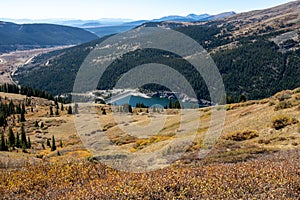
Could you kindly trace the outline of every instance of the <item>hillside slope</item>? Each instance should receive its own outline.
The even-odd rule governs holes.
[[[28,49],[34,47],[54,46],[61,45],[71,45],[84,43],[92,40],[97,39],[97,36],[85,30],[77,28],[58,25],[46,24],[23,24],[21,25],[12,23],[4,22],[0,22],[0,53],[15,50]]]
[[[26,134],[30,137],[32,146],[24,153],[20,148],[10,149],[10,152],[0,152],[0,194],[5,198],[31,198],[40,199],[46,195],[50,197],[64,199],[76,198],[117,199],[126,197],[130,199],[139,198],[154,198],[171,199],[175,197],[207,199],[212,198],[221,199],[265,199],[271,196],[277,199],[299,199],[299,180],[300,112],[300,88],[292,91],[283,91],[270,98],[258,101],[250,101],[237,104],[227,105],[225,125],[221,136],[207,157],[201,160],[198,156],[198,150],[203,148],[203,139],[210,125],[213,107],[198,109],[201,118],[197,117],[201,122],[197,133],[183,133],[188,135],[195,134],[195,139],[190,148],[174,149],[186,152],[177,162],[166,168],[146,173],[132,173],[116,170],[97,161],[85,148],[74,126],[74,116],[67,113],[67,104],[62,111],[59,103],[59,113],[51,116],[49,110],[51,104],[55,111],[55,103],[44,99],[23,96],[14,94],[0,93],[2,103],[14,102],[15,106],[19,103],[27,102],[24,126]],[[109,105],[100,105],[94,104],[99,118],[99,130],[103,130],[105,134],[116,147],[128,152],[154,152],[165,147],[167,141],[174,141],[173,133],[183,135],[182,131],[176,132],[181,128],[179,111],[167,109],[165,113],[157,113],[145,114],[145,110],[133,109],[132,122],[118,124],[114,123],[116,113],[112,113]],[[125,127],[134,127],[158,120],[166,116],[166,122],[160,132],[147,138],[137,138],[122,130]],[[14,114],[8,117],[8,125],[13,127],[13,133],[20,132],[22,125],[17,121],[18,115]],[[57,150],[52,151],[46,141],[51,141],[53,135],[56,139]],[[94,130],[88,129],[85,135],[93,134]],[[182,121],[183,126],[190,121]],[[108,112],[103,115],[103,108]],[[96,189],[91,194],[91,188]],[[7,129],[5,135],[9,134]]]
[[[223,77],[227,94],[237,101],[240,95],[244,94],[250,99],[257,99],[267,97],[272,95],[279,91],[286,89],[292,89],[300,86],[300,69],[299,36],[300,18],[298,18],[297,11],[300,1],[294,2],[265,10],[249,12],[236,15],[223,19],[206,22],[193,22],[189,23],[169,22],[157,22],[147,23],[142,26],[162,27],[171,28],[187,35],[194,39],[206,49],[209,51]],[[15,79],[21,84],[27,85],[35,88],[39,88],[57,94],[71,92],[75,75],[79,68],[84,56],[96,46],[96,42],[61,52],[60,56],[49,54],[38,57],[31,63],[20,69]],[[190,65],[177,57],[158,50],[144,50],[127,54],[109,67],[102,81],[99,85],[99,89],[111,89],[116,81],[122,74],[136,66],[143,63],[155,62],[171,66],[185,76],[191,83],[199,97],[209,99],[209,95],[204,82],[201,77],[195,76]],[[49,61],[51,61],[47,68],[43,67]],[[69,65],[72,58],[76,59]],[[47,87],[50,82],[53,87]],[[158,89],[153,86],[152,89]]]

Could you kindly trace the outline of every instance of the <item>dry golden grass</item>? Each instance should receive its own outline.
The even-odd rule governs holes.
[[[290,100],[294,102],[292,107],[278,110],[274,108],[281,100],[273,97],[259,101],[252,101],[243,103],[228,105],[226,113],[226,120],[221,136],[207,157],[200,161],[196,153],[202,149],[205,136],[209,130],[213,108],[203,108],[198,110],[200,116],[187,116],[186,121],[180,122],[180,116],[175,109],[164,113],[148,114],[137,111],[126,120],[117,123],[108,106],[96,105],[100,111],[104,106],[107,111],[107,116],[98,111],[100,128],[114,144],[129,152],[151,152],[156,151],[174,139],[177,134],[182,133],[180,129],[180,123],[188,125],[191,121],[195,120],[200,122],[197,132],[185,133],[180,137],[194,135],[195,139],[177,164],[166,169],[144,174],[134,174],[119,172],[102,165],[88,162],[93,156],[84,147],[80,138],[76,133],[73,115],[68,115],[65,110],[58,116],[50,117],[48,113],[51,102],[39,99],[34,100],[35,106],[35,111],[26,113],[25,131],[31,138],[33,146],[26,154],[20,151],[4,152],[0,154],[0,167],[9,169],[0,172],[0,193],[3,198],[21,198],[25,199],[47,197],[47,198],[72,199],[84,198],[111,199],[121,198],[126,199],[173,199],[200,198],[211,199],[254,198],[299,199],[299,166],[300,124],[295,121],[278,130],[273,127],[272,119],[277,116],[287,116],[291,119],[300,120],[299,105],[299,88],[291,92]],[[165,117],[165,124],[158,133],[152,133],[150,129],[140,137],[130,135],[122,128],[146,127],[151,123],[156,123]],[[58,149],[52,153],[49,147],[41,148],[41,141],[51,137],[53,134],[56,138]],[[44,129],[34,127],[34,123],[36,120],[45,124]],[[246,137],[240,140],[225,138],[231,135]],[[20,124],[16,123],[14,131],[19,131]],[[21,101],[24,97],[16,95],[16,99]],[[63,148],[59,147],[60,138],[63,142]]]
[[[273,156],[264,156],[259,159],[246,162],[231,164],[204,164],[200,163],[194,166],[179,165],[174,165],[164,169],[146,173],[130,173],[117,171],[100,164],[91,162],[75,160],[69,162],[61,161],[54,163],[47,163],[32,165],[28,165],[22,169],[1,171],[0,176],[0,194],[3,199],[116,199],[229,199],[299,199],[300,195],[299,156],[299,151],[288,151],[274,154]]]
[[[258,137],[243,141],[232,141],[232,143],[225,142],[226,137],[220,137],[215,147],[210,156],[218,156],[224,154],[236,155],[247,154],[247,149],[261,149],[265,149],[265,153],[276,151],[283,149],[296,149],[300,143],[300,139],[298,135],[300,128],[296,123],[291,123],[284,128],[277,130],[272,126],[272,119],[277,116],[284,115],[299,120],[300,118],[298,107],[300,101],[298,89],[293,91],[284,91],[268,99],[257,101],[250,101],[242,103],[227,105],[226,120],[223,129],[222,136],[230,135],[232,133],[242,132],[246,129],[257,133]],[[189,121],[181,122],[179,111],[173,110],[168,110],[164,113],[146,113],[146,109],[134,109],[134,113],[127,119],[122,120],[122,116],[116,122],[115,115],[107,105],[97,105],[96,109],[99,116],[100,130],[105,131],[106,136],[116,145],[129,152],[134,152],[138,151],[149,152],[157,150],[174,139],[174,135],[181,133],[180,127],[181,123],[187,124],[194,120],[199,120],[200,124],[197,133],[185,133],[186,136],[194,134],[195,138],[187,152],[197,151],[203,147],[203,140],[210,127],[211,114],[212,108],[203,108],[198,110],[200,118],[189,117]],[[49,116],[49,107],[53,102],[36,98],[32,98],[33,112],[27,111],[25,125],[27,135],[31,137],[33,147],[29,152],[31,157],[44,157],[44,159],[57,160],[69,157],[73,159],[70,152],[74,152],[87,157],[91,156],[86,150],[82,153],[84,147],[79,136],[77,136],[73,115],[68,115],[66,111],[60,112],[59,116]],[[136,126],[141,127],[147,127],[151,123],[157,123],[163,119],[165,120],[163,126],[159,132],[152,132],[150,128],[139,136],[133,135],[123,130],[134,130]],[[45,139],[50,139],[54,135],[58,146],[61,139],[63,143],[63,148],[59,149],[55,152],[51,152],[47,146],[44,151],[41,147],[42,141],[46,147]],[[278,110],[274,108],[281,102],[288,100],[294,101],[291,107]],[[1,93],[0,96],[14,99],[21,102],[26,97],[19,95]],[[33,127],[36,120],[39,124],[44,123],[44,129]],[[19,130],[21,125],[17,123],[14,130],[15,132]],[[101,114],[105,108],[107,115]],[[248,152],[252,155],[256,154],[251,151]],[[57,151],[61,152],[59,157]]]

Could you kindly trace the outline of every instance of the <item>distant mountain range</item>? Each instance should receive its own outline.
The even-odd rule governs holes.
[[[156,19],[148,21],[149,22],[161,22],[165,21],[182,22],[191,22],[202,21],[206,21],[218,19],[228,17],[233,15],[237,13],[233,12],[227,12],[215,15],[204,14],[198,15],[194,14],[190,14],[186,16],[176,16],[178,15],[163,17],[159,19]]]
[[[80,44],[94,40],[98,38],[97,36],[90,32],[80,28],[64,26],[60,25],[44,24],[17,24],[8,22],[4,22],[0,21],[0,53],[16,50],[28,49],[42,47],[64,45],[75,45]]]
[[[300,23],[299,12],[300,0],[273,8],[239,14],[211,21],[174,22],[143,22],[143,26],[156,26],[170,28],[183,33],[194,39],[210,53],[216,64],[223,78],[227,94],[236,100],[242,93],[250,99],[258,99],[270,96],[281,90],[300,87]],[[77,72],[82,62],[92,49],[97,48],[97,44],[102,42],[105,38],[100,39],[78,46],[37,56],[32,62],[19,69],[13,79],[24,85],[48,91],[54,94],[59,94],[71,92]],[[175,55],[153,49],[146,49],[128,54],[109,66],[99,83],[98,89],[111,89],[119,78],[125,73],[135,67],[147,63],[160,63],[172,67],[188,79],[199,98],[210,99],[205,83],[200,75],[193,72],[193,68]],[[151,90],[157,91],[159,87],[151,86]],[[189,14],[189,18],[197,17]]]
[[[154,22],[168,22],[166,21],[175,22],[192,22],[207,21],[212,20],[219,19],[231,16],[237,13],[233,12],[226,12],[217,15],[213,15],[203,14],[200,15],[192,14],[185,16],[181,16],[175,15],[163,17],[158,19],[148,20],[130,21],[132,22],[123,23],[118,25],[93,27],[89,26],[89,27],[84,26],[82,27],[96,34],[101,37],[112,34],[114,34],[127,31],[137,26],[139,26],[145,23]]]
[[[112,34],[120,33],[141,25],[148,22],[161,22],[165,21],[180,22],[187,22],[206,21],[218,19],[228,17],[237,13],[233,12],[226,12],[217,15],[201,14],[202,15],[191,14],[184,16],[173,15],[151,20],[139,20],[135,21],[127,19],[110,19],[88,20],[77,20],[55,19],[36,20],[22,19],[17,20],[13,19],[0,19],[0,20],[13,22],[16,23],[45,23],[63,25],[67,26],[71,26],[85,29],[101,37]]]

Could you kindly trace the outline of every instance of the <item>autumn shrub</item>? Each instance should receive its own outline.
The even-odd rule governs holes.
[[[171,139],[175,136],[175,133],[167,133],[169,134],[161,135],[156,135],[149,137],[151,138],[140,139],[136,140],[134,146],[133,144],[133,148],[130,150],[133,151],[140,150],[144,148],[149,145],[163,141],[165,141]]]
[[[121,146],[127,144],[134,143],[136,140],[136,138],[130,135],[126,135],[119,137],[111,138],[111,142],[112,142],[116,145]]]
[[[279,130],[287,126],[298,123],[299,121],[297,119],[289,117],[290,116],[281,115],[280,116],[276,116],[272,118],[272,127],[276,129],[277,130]]]
[[[106,131],[111,128],[117,125],[116,123],[110,123],[106,124],[103,128],[103,131]]]
[[[235,131],[229,134],[224,138],[227,140],[240,141],[249,140],[255,138],[259,136],[259,133],[255,130],[244,130],[242,131]]]
[[[292,105],[291,101],[280,101],[275,107],[275,111],[276,111],[289,108],[293,107],[293,103]]]
[[[276,104],[275,101],[269,101],[269,106],[274,106]]]
[[[293,92],[289,90],[285,91],[283,91],[276,94],[275,97],[277,100],[282,101],[289,99],[292,97]]]
[[[271,143],[272,142],[268,139],[262,139],[258,140],[259,145],[260,144],[264,144],[267,145]]]
[[[293,94],[295,94],[300,93],[300,88],[297,88],[293,90]]]

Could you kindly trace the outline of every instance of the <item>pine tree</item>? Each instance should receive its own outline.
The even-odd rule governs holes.
[[[52,142],[51,151],[55,151],[56,149],[55,139],[53,135],[52,138]]]
[[[21,108],[21,107],[19,103],[16,107],[16,112],[14,113],[18,114],[21,114],[22,109]]]
[[[35,121],[35,127],[39,127],[38,122],[39,121]]]
[[[20,122],[25,122],[26,121],[25,118],[26,108],[25,110],[25,105],[23,102],[21,110],[21,115]]]
[[[241,102],[246,102],[247,100],[247,99],[246,95],[242,94],[242,96],[241,94],[238,101]]]
[[[25,116],[25,112],[21,111],[20,118],[20,122],[25,122],[26,121]]]
[[[59,107],[58,103],[58,99],[56,97],[55,100],[55,106],[57,110]]]
[[[27,148],[31,148],[31,143],[29,135],[28,137],[27,144]]]
[[[8,109],[9,113],[7,114],[11,115],[9,114],[14,114],[15,112],[15,107],[12,100],[11,99],[9,105]]]
[[[50,106],[50,116],[53,116],[53,108],[54,107]]]
[[[129,113],[133,113],[132,106],[130,104],[128,108]]]
[[[20,136],[19,138],[19,134],[17,131],[17,137],[16,138],[15,145],[18,149],[19,148],[21,147]]]
[[[58,116],[59,114],[59,110],[60,109],[56,108],[55,115]]]
[[[5,142],[5,151],[8,151],[8,141],[6,137]]]
[[[8,149],[6,145],[5,140],[4,134],[2,131],[1,135],[0,146],[0,151],[7,151]]]
[[[9,145],[10,147],[14,147],[15,145],[15,137],[13,132],[12,127],[9,128],[8,137]]]
[[[60,148],[64,147],[63,146],[62,140],[60,140]]]
[[[64,106],[62,102],[61,105],[61,111],[64,111]]]
[[[22,123],[21,130],[21,144],[23,149],[25,147],[26,148],[28,144],[27,143],[26,133],[25,132],[24,126]]]
[[[69,106],[67,112],[68,114],[72,114],[72,108],[73,107]]]
[[[51,140],[47,139],[46,144],[48,147],[51,147],[50,141]]]

